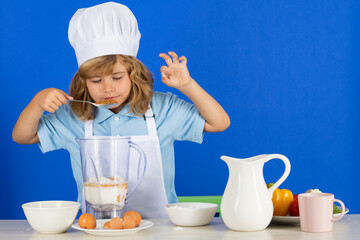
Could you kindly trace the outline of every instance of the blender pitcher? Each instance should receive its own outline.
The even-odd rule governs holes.
[[[138,145],[131,141],[131,137],[126,137],[110,136],[102,137],[92,136],[94,137],[75,138],[80,147],[83,181],[83,196],[82,209],[83,213],[91,213],[97,219],[112,218],[116,216],[121,216],[121,211],[125,206],[129,197],[141,181],[146,169],[146,157],[144,152]],[[139,154],[139,158],[137,162],[130,162],[131,149],[136,150]],[[132,180],[129,182],[129,177]]]

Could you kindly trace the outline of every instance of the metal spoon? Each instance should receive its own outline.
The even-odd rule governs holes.
[[[94,103],[89,101],[81,100],[70,100],[68,101],[81,102],[89,103],[97,107],[101,107],[108,108],[112,107],[118,104],[118,103],[101,104]]]

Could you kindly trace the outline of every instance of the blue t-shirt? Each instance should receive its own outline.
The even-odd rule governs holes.
[[[170,93],[166,93],[154,92],[151,104],[155,119],[160,145],[162,159],[165,188],[169,203],[177,202],[177,197],[174,185],[175,170],[174,157],[174,140],[186,140],[201,143],[203,138],[203,132],[205,121],[194,104],[189,103]],[[70,153],[72,170],[77,185],[78,193],[78,201],[82,202],[82,187],[83,183],[81,166],[80,151],[75,139],[79,137],[84,137],[84,122],[77,117],[72,111],[68,103],[61,106],[55,113],[45,114],[40,119],[37,133],[40,140],[39,146],[43,153],[58,149],[65,149]],[[93,122],[93,131],[95,136],[114,136],[118,135],[123,136],[147,135],[147,126],[142,116],[137,116],[130,112],[127,104],[120,112],[116,114],[105,108],[98,108],[96,116]]]

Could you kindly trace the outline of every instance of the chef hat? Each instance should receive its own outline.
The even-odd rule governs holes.
[[[91,7],[79,9],[73,16],[69,24],[68,36],[70,43],[74,49],[76,54],[77,60],[79,66],[86,61],[93,58],[105,55],[120,54],[125,55],[136,56],[139,48],[139,42],[141,35],[138,29],[137,20],[129,8],[124,5],[112,2],[108,2]]]

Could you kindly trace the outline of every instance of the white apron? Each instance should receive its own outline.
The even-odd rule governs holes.
[[[148,135],[134,136],[130,136],[132,141],[140,146],[145,153],[147,161],[144,175],[141,182],[127,200],[126,210],[134,210],[140,213],[143,218],[167,218],[167,214],[164,207],[168,202],[165,190],[162,162],[159,139],[158,138],[154,115],[151,108],[149,108],[145,115],[146,122],[148,133]],[[135,182],[130,176],[137,176],[138,166],[137,168],[139,154],[132,154],[136,151],[131,151],[130,157],[129,186]],[[93,121],[89,120],[85,122],[85,137],[93,137]]]

